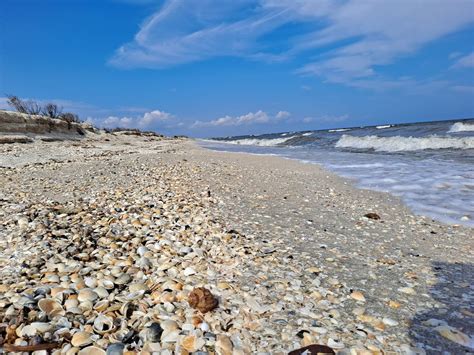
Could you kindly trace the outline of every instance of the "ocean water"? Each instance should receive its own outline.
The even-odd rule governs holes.
[[[245,136],[218,138],[200,141],[201,145],[209,149],[225,151],[276,155],[309,163],[317,163],[342,176],[353,180],[355,185],[362,188],[388,192],[400,197],[411,209],[414,213],[424,215],[448,224],[460,224],[474,228],[474,120],[457,120],[406,124],[373,126],[298,132],[288,132],[255,136]]]

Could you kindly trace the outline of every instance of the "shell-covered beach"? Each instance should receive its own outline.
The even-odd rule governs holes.
[[[342,354],[378,354],[385,353],[424,354],[447,352],[457,355],[474,351],[473,229],[443,224],[411,213],[398,199],[387,194],[353,188],[351,183],[317,166],[275,157],[209,151],[186,139],[103,134],[81,140],[0,145],[0,343],[4,352],[46,354],[283,354],[313,344],[325,345]]]

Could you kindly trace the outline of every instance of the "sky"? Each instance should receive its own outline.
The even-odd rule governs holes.
[[[100,127],[130,127],[170,134],[183,134],[196,137],[209,137],[332,128],[474,117],[474,0],[88,0],[2,0],[0,4],[0,109],[7,109],[5,95],[11,94],[41,102],[53,102]]]

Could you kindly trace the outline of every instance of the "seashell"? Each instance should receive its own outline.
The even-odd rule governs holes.
[[[142,257],[136,262],[136,266],[140,268],[147,268],[152,266],[152,265],[151,261],[147,258],[146,257]]]
[[[210,327],[208,323],[204,322],[202,322],[199,326],[200,329],[204,332],[208,332],[210,329]]]
[[[146,329],[145,336],[145,341],[147,341],[152,343],[156,343],[160,342],[161,336],[162,336],[163,330],[159,323],[154,322]]]
[[[362,292],[358,291],[355,291],[350,294],[350,297],[356,300],[361,302],[365,302],[366,301],[365,297]]]
[[[85,302],[81,302],[78,307],[83,312],[91,311],[92,310],[94,305],[93,302],[89,301],[83,301]]]
[[[74,308],[77,308],[79,304],[78,300],[76,299],[69,299],[65,301],[64,305],[67,311],[69,311]]]
[[[121,285],[126,284],[131,281],[131,276],[128,274],[125,273],[120,275],[114,280],[114,283],[117,285]]]
[[[90,277],[85,277],[84,280],[85,285],[89,288],[93,288],[92,289],[98,286],[98,284],[97,279]]]
[[[106,352],[107,355],[122,355],[124,351],[125,347],[125,344],[121,343],[113,343],[108,346]]]
[[[200,338],[193,334],[185,336],[181,339],[180,345],[187,351],[192,353],[197,351],[202,348],[205,344],[205,340],[202,338]]]
[[[137,300],[142,298],[145,292],[144,290],[140,290],[140,291],[133,292],[126,295],[125,298],[126,301],[132,301]]]
[[[133,293],[133,292],[142,291],[148,291],[149,289],[149,287],[144,283],[131,283],[129,287],[129,291]]]
[[[149,251],[147,247],[143,246],[141,246],[137,248],[137,254],[141,256],[144,256],[146,252],[148,252]]]
[[[51,330],[53,328],[51,324],[49,323],[38,322],[34,322],[22,328],[20,332],[20,336],[23,337],[32,337],[38,334],[42,334],[47,332]]]
[[[90,346],[80,350],[78,353],[78,355],[106,355],[106,352],[102,349],[94,346]]]
[[[190,276],[196,274],[196,270],[191,267],[187,267],[187,269],[186,267],[183,273],[186,276]]]
[[[288,355],[292,355],[309,354],[311,355],[316,354],[335,354],[334,350],[327,346],[318,344],[314,344],[295,350],[289,352]]]
[[[107,300],[102,300],[98,302],[93,306],[93,309],[99,312],[103,312],[104,311],[108,308],[109,304],[109,301]]]
[[[164,331],[169,331],[176,330],[178,329],[178,325],[175,321],[171,320],[167,320],[163,321],[159,324]]]
[[[445,338],[450,340],[456,343],[474,350],[474,339],[473,339],[467,335],[458,330],[457,329],[450,326],[439,326],[433,329],[435,329],[441,335]]]
[[[96,287],[93,291],[97,294],[99,298],[104,299],[102,298],[107,298],[109,295],[109,293],[105,287],[99,286],[100,287]]]
[[[233,345],[229,337],[228,337],[224,335],[220,334],[218,335],[217,336],[217,340],[215,344],[215,349],[217,354],[220,355],[232,355],[233,351]]]
[[[110,290],[114,288],[115,286],[114,282],[110,280],[102,280],[100,283],[105,289]]]
[[[39,309],[45,313],[48,317],[54,317],[60,315],[64,315],[65,313],[63,308],[60,303],[56,300],[51,298],[44,298],[46,299],[41,299],[38,303],[38,305]]]
[[[164,343],[174,343],[178,341],[179,335],[179,330],[174,330],[172,331],[164,331],[161,337],[161,342]]]
[[[272,308],[269,306],[263,306],[258,303],[253,297],[247,296],[246,299],[247,304],[250,308],[253,311],[260,314],[268,311]]]
[[[100,314],[95,318],[95,319],[93,323],[93,328],[94,332],[100,334],[104,334],[113,330],[114,326],[113,325],[113,321],[110,317]]]
[[[76,347],[80,347],[91,344],[93,342],[92,338],[92,334],[88,332],[81,331],[74,334],[71,340],[71,344]]]
[[[85,289],[80,290],[78,294],[78,301],[82,303],[83,302],[89,301],[91,302],[95,301],[98,297],[97,293],[96,293],[91,289],[87,288],[83,288]]]
[[[210,291],[203,287],[199,287],[194,289],[189,295],[188,298],[189,305],[194,308],[199,310],[200,312],[205,313],[211,311],[216,308],[218,304],[218,300],[214,297]]]

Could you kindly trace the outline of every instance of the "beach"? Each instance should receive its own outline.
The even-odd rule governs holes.
[[[466,353],[474,350],[474,289],[473,228],[445,224],[413,214],[396,196],[357,188],[350,182],[318,166],[278,157],[213,151],[202,148],[194,140],[103,134],[76,140],[0,145],[0,332],[5,350],[50,343],[56,353],[80,354],[119,353],[124,349],[133,353],[284,354],[310,344],[325,344],[339,353],[355,354],[398,353]],[[198,286],[207,289],[218,302],[217,308],[198,310],[189,304],[189,295]]]

